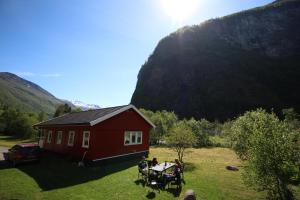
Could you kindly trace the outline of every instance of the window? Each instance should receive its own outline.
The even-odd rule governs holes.
[[[75,133],[74,131],[69,131],[68,144],[68,146],[73,146],[74,145]]]
[[[57,137],[56,144],[61,144],[62,142],[62,131],[58,131],[57,133]]]
[[[52,131],[48,131],[47,143],[51,143],[52,137]]]
[[[89,146],[90,132],[89,131],[85,131],[84,130],[83,135],[82,147],[86,148],[90,147]]]
[[[142,132],[140,131],[126,131],[124,135],[124,145],[129,145],[142,144]]]

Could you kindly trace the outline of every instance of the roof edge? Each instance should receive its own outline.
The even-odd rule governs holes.
[[[46,120],[42,121],[43,122],[39,122],[37,123],[32,125],[32,127],[35,127],[33,128],[40,126],[40,124],[50,121],[54,120],[55,119],[60,118],[66,115],[70,114],[71,113],[66,113],[60,116],[56,117]]]
[[[115,111],[104,116],[90,122],[90,125],[93,126],[103,121],[108,119],[121,113],[132,108],[133,109],[149,124],[154,128],[157,127],[148,119],[147,118],[147,117],[140,112],[134,105],[130,104],[129,105],[121,108]]]

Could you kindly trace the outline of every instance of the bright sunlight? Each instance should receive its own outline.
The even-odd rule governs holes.
[[[174,20],[177,22],[181,22],[193,15],[197,8],[199,4],[199,0],[161,0],[162,5],[167,15],[168,15]]]

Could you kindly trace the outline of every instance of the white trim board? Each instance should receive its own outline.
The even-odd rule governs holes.
[[[120,157],[129,155],[136,154],[144,152],[149,152],[147,149],[146,151],[132,152],[134,153],[123,154],[115,156],[101,158],[92,160],[93,162],[107,159]]]
[[[146,121],[154,128],[155,128],[155,125],[149,120],[133,105],[128,105],[128,106],[120,108],[120,109],[115,111],[111,113],[101,117],[97,119],[90,122],[90,125],[93,126],[105,120],[110,118],[123,112],[132,108],[134,110]]]

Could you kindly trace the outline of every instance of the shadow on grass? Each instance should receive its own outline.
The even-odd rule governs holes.
[[[137,185],[142,185],[144,188],[146,184],[144,180],[140,179],[133,182]]]
[[[156,196],[155,192],[149,192],[146,196],[147,199],[154,199]]]
[[[31,163],[19,165],[17,168],[28,175],[34,179],[43,191],[46,191],[61,188],[67,187],[99,179],[103,177],[107,176],[116,172],[124,170],[136,165],[137,161],[136,159],[131,159],[133,160],[119,162],[117,163],[105,164],[95,167],[78,167],[77,163],[68,161],[64,158],[56,155],[51,154],[47,154],[39,163]],[[0,170],[12,167],[4,161],[0,161]]]
[[[182,187],[175,187],[177,188],[169,187],[171,188],[167,188],[166,191],[173,194],[174,197],[179,197],[181,193],[182,189]]]
[[[185,162],[184,165],[184,172],[188,172],[193,171],[196,169],[196,165],[193,163],[189,162]]]

